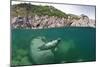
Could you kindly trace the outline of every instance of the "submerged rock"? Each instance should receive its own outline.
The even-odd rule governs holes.
[[[42,39],[44,37],[36,37],[38,38],[33,38],[31,42],[30,49],[32,58],[36,64],[43,64],[50,63],[54,63],[55,57],[54,59],[54,55],[51,50],[46,50],[42,51],[37,48],[39,47],[45,43]]]

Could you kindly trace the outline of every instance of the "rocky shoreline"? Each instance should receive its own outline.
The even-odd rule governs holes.
[[[96,27],[96,23],[95,20],[91,19],[89,19],[89,17],[85,15],[82,14],[82,16],[81,14],[79,19],[74,19],[73,17],[69,16],[67,17],[69,18],[63,18],[65,17],[60,18],[56,16],[47,16],[49,15],[40,16],[36,15],[27,17],[12,17],[11,20],[11,27],[15,29],[16,28],[20,29],[18,28],[26,29],[41,29],[48,28],[63,27],[91,27],[95,28]]]

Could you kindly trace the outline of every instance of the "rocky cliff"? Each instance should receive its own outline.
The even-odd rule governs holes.
[[[72,14],[66,14],[63,12],[51,6],[44,6],[38,5],[40,6],[28,4],[25,3],[23,4],[12,5],[11,20],[11,24],[12,28],[22,28],[29,29],[27,28],[36,29],[50,28],[59,27],[94,27],[95,29],[96,22],[95,24],[95,20],[91,19],[89,19],[89,17],[83,14],[79,16]]]

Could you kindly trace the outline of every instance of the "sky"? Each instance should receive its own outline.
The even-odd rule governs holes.
[[[78,5],[64,4],[54,4],[42,3],[38,3],[30,2],[31,4],[38,5],[43,5],[43,6],[47,5],[55,7],[55,8],[60,10],[65,13],[68,14],[68,13],[78,15],[85,14],[86,15],[91,19],[95,19],[95,6],[91,6],[85,5],[86,6],[82,5]],[[25,2],[13,1],[12,4],[26,3],[30,3],[29,2]]]

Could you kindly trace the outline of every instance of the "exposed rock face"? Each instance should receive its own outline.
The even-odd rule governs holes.
[[[71,25],[71,26],[82,27],[95,27],[95,20],[89,19],[89,17],[85,15],[81,15],[80,19],[78,20],[74,20],[72,24]]]
[[[12,5],[11,9],[12,9],[11,15],[12,17],[11,22],[12,28],[17,28],[32,29],[42,29],[47,28],[62,27],[70,27],[68,26],[73,27],[95,27],[96,23],[95,25],[95,20],[90,19],[89,17],[83,14],[80,16],[73,14],[67,14],[52,6],[47,6],[37,5],[33,5],[29,3],[30,4],[26,3],[22,3],[20,4]]]
[[[85,15],[81,15],[80,18],[80,19],[65,18],[59,18],[55,16],[47,16],[49,15],[41,16],[36,15],[34,16],[31,17],[31,16],[27,18],[25,17],[13,17],[11,21],[12,28],[23,28],[28,29],[26,28],[37,29],[49,28],[60,27],[70,27],[68,26],[77,27],[95,27],[95,20],[92,20],[88,18],[89,17]]]

